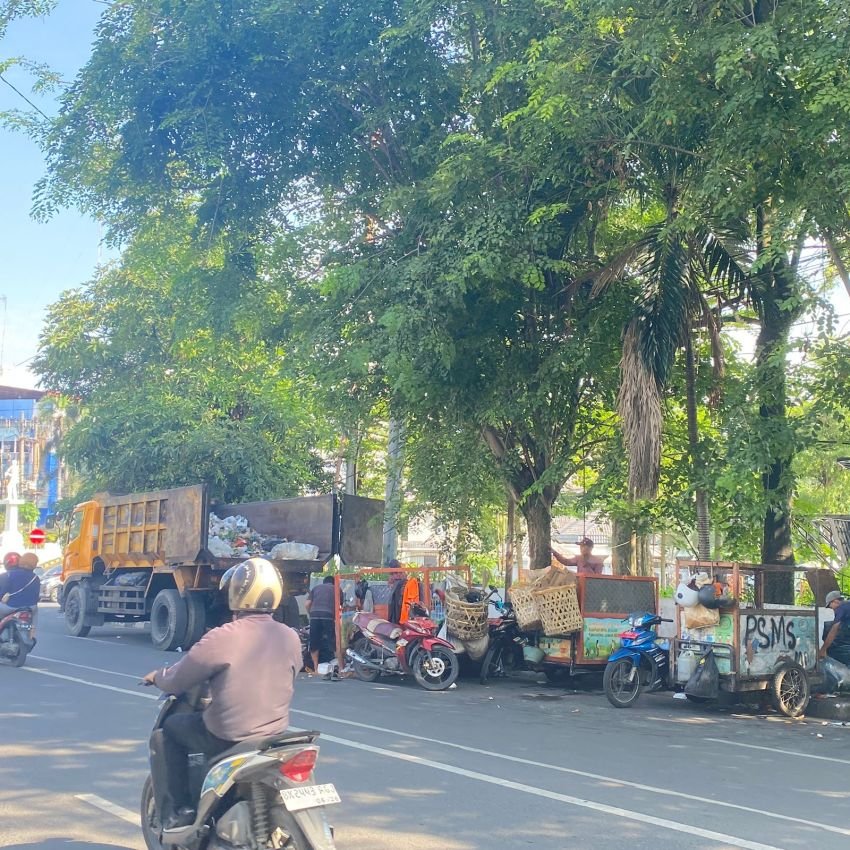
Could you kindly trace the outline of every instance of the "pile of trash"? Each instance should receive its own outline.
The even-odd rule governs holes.
[[[257,556],[283,560],[314,560],[318,558],[319,551],[317,546],[283,539],[278,536],[264,535],[250,528],[248,520],[244,517],[238,515],[221,518],[211,512],[209,520],[208,548],[213,557],[234,558],[246,558]]]

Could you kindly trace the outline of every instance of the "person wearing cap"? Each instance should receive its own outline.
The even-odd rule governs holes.
[[[836,590],[828,593],[825,599],[826,606],[834,611],[835,616],[833,624],[824,641],[819,654],[821,658],[828,656],[845,665],[850,665],[850,603]]]
[[[580,555],[572,557],[565,557],[552,548],[553,557],[562,564],[566,566],[575,566],[578,575],[600,575],[603,573],[604,563],[602,559],[592,553],[594,545],[593,541],[588,537],[584,537],[579,541]]]

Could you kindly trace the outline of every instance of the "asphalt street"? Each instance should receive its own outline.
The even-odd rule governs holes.
[[[633,710],[610,708],[596,679],[584,680],[581,687],[549,685],[529,676],[484,686],[462,678],[454,690],[429,694],[410,682],[383,679],[372,685],[349,679],[334,683],[301,674],[296,690],[293,724],[322,731],[318,781],[335,783],[343,801],[329,812],[341,850],[483,850],[491,847],[602,850],[716,850],[720,848],[845,850],[850,844],[850,727],[819,721],[794,721],[744,710],[709,710],[673,698],[669,693],[645,696]],[[135,684],[142,674],[178,657],[153,650],[143,629],[95,629],[86,640],[67,637],[56,606],[43,606],[38,646],[23,669],[0,667],[0,847],[93,850],[144,847],[138,824],[138,798],[147,768],[147,738],[157,710],[156,694]]]

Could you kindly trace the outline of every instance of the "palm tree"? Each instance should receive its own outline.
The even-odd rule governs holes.
[[[598,294],[613,281],[633,276],[640,282],[640,293],[624,332],[618,405],[629,459],[629,493],[632,500],[652,498],[657,494],[660,471],[663,420],[663,400],[677,352],[684,349],[689,449],[697,483],[695,494],[699,558],[710,559],[710,526],[707,494],[701,483],[693,337],[695,326],[704,326],[709,336],[716,378],[722,375],[723,361],[718,310],[708,303],[727,304],[747,298],[749,279],[747,253],[742,247],[745,228],[716,222],[707,217],[681,214],[683,168],[679,155],[653,157],[666,209],[663,221],[647,228],[644,234],[607,266],[594,275],[594,294]]]

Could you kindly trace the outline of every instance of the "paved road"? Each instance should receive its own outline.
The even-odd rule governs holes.
[[[492,847],[601,850],[717,850],[721,848],[846,850],[850,842],[850,727],[699,709],[666,694],[646,696],[635,710],[611,709],[593,681],[578,691],[539,683],[533,677],[481,687],[476,681],[461,681],[456,690],[432,695],[409,683],[382,680],[372,686],[351,679],[335,683],[301,675],[292,722],[323,731],[319,778],[336,783],[344,802],[331,811],[339,848],[346,850],[488,850]],[[145,634],[131,629],[99,629],[85,640],[66,637],[58,611],[48,607],[42,613],[38,648],[24,669],[0,668],[0,847],[96,850],[143,848],[137,817],[138,795],[146,770],[146,741],[156,710],[155,695],[135,685],[138,677],[170,657],[152,650]]]

